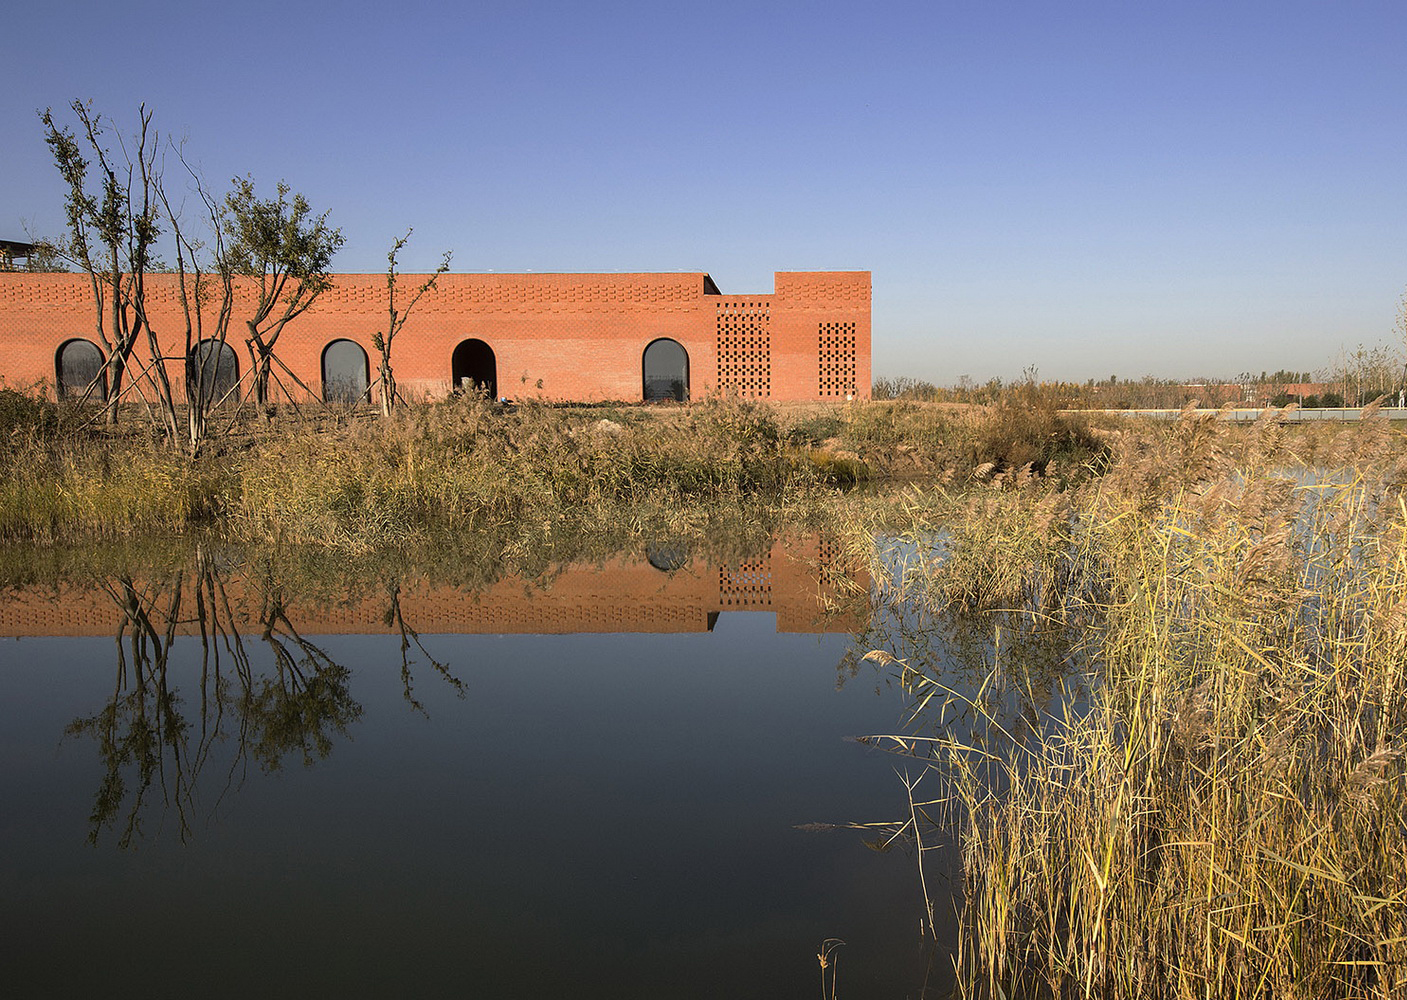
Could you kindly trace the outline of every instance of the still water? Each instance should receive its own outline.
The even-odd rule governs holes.
[[[900,729],[905,697],[883,667],[857,661],[872,623],[864,577],[845,587],[824,546],[801,540],[722,565],[655,552],[471,586],[411,575],[347,587],[291,587],[227,554],[174,568],[10,588],[0,599],[0,922],[7,996],[815,997],[821,988],[817,952],[826,938],[838,938],[838,998],[941,996],[948,956],[919,933],[924,909],[912,848],[871,849],[874,831],[814,826],[896,820],[908,809],[897,760],[847,738]],[[940,939],[953,903],[937,900]]]

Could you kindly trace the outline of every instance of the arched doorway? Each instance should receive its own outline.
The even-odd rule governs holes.
[[[233,349],[226,342],[210,339],[199,341],[192,352],[188,373],[192,392],[198,394],[200,400],[207,403],[213,401],[218,405],[234,388],[239,381],[238,360]]]
[[[498,393],[495,354],[490,346],[482,340],[469,339],[462,342],[454,349],[451,360],[452,372],[452,384],[455,391],[484,391],[490,399],[498,399]]]
[[[60,347],[56,357],[56,382],[59,398],[81,399],[86,392],[90,400],[101,402],[107,400],[107,382],[102,351],[97,345],[85,339],[75,338],[66,342]],[[88,393],[89,385],[93,386],[92,391]]]
[[[354,404],[368,400],[369,372],[368,355],[360,345],[348,339],[338,339],[329,343],[324,350],[322,357],[322,377],[324,400],[330,403]]]
[[[673,339],[659,338],[647,345],[642,356],[643,397],[645,401],[675,400],[681,402],[687,401],[689,394],[688,354],[683,346]]]

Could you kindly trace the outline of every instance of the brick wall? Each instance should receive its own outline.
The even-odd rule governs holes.
[[[709,630],[711,614],[732,611],[775,612],[780,633],[829,633],[853,631],[866,625],[864,616],[827,614],[827,600],[838,595],[842,575],[833,546],[821,538],[774,543],[773,548],[751,560],[727,566],[689,565],[667,574],[645,562],[618,558],[596,566],[567,566],[542,588],[512,576],[474,594],[455,587],[408,580],[399,597],[404,622],[421,633],[490,634],[627,633],[703,632]],[[117,634],[125,613],[111,595],[96,586],[8,591],[0,599],[0,638],[35,636],[109,636]],[[388,594],[311,603],[287,594],[289,620],[303,634],[386,634],[395,630],[386,619]],[[235,572],[222,581],[234,618],[229,624],[245,635],[261,633],[262,585]],[[166,627],[161,612],[177,597],[169,580],[143,578],[135,581],[159,627]],[[198,634],[199,622],[193,617],[192,573],[173,576],[181,588],[179,634]],[[856,579],[864,590],[868,581],[861,573]]]
[[[643,350],[657,337],[676,339],[688,353],[691,398],[698,399],[724,386],[768,399],[803,400],[868,396],[870,380],[870,276],[868,272],[777,272],[773,294],[719,296],[705,273],[653,274],[448,274],[421,301],[394,345],[393,363],[398,384],[411,395],[438,396],[451,391],[451,359],[456,346],[469,338],[485,341],[495,353],[499,395],[584,401],[641,399]],[[73,337],[96,341],[92,300],[87,275],[0,273],[0,373],[12,387],[45,382],[53,392],[59,348]],[[332,289],[308,312],[285,328],[277,355],[314,392],[322,392],[322,352],[332,340],[348,338],[366,350],[375,380],[374,333],[387,327],[384,275],[337,275]],[[148,279],[148,311],[167,356],[183,356],[184,336],[174,275],[150,275]],[[241,287],[229,336],[243,373],[249,364],[242,318],[250,312],[250,287]],[[403,275],[399,287],[409,293],[425,276]],[[167,362],[172,381],[182,382],[181,362]]]

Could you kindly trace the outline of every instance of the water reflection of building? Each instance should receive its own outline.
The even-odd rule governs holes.
[[[721,613],[742,611],[774,613],[779,633],[847,633],[865,625],[866,614],[844,599],[851,579],[866,591],[866,580],[843,572],[833,546],[822,539],[775,543],[766,554],[728,564],[711,565],[673,549],[651,549],[651,558],[619,557],[599,564],[567,566],[539,583],[510,575],[483,589],[469,590],[406,575],[397,594],[400,615],[420,633],[506,634],[637,633],[711,632]],[[0,598],[0,636],[111,636],[122,613],[106,590],[95,586],[13,591]],[[381,634],[399,631],[388,615],[386,593],[363,589],[340,600],[307,601],[288,591],[282,594],[289,620],[304,634]],[[258,631],[263,587],[235,568],[224,582],[236,629]],[[195,634],[200,627],[193,614],[176,627],[180,633]],[[193,600],[181,600],[181,607],[194,608]]]

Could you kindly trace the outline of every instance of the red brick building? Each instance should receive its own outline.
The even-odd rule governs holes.
[[[423,634],[687,633],[712,631],[719,614],[738,611],[774,613],[778,632],[819,634],[856,631],[866,626],[868,605],[845,604],[843,612],[831,608],[846,592],[868,594],[868,575],[862,571],[844,569],[834,542],[815,537],[774,542],[769,551],[732,564],[692,563],[664,571],[655,562],[621,556],[595,564],[563,565],[544,584],[512,575],[477,591],[411,577],[399,592],[399,611],[409,625]],[[118,591],[94,581],[56,589],[44,587],[6,591],[0,603],[0,638],[32,636],[112,636],[130,622]],[[289,623],[303,634],[392,634],[399,628],[387,614],[386,594],[325,592],[316,599],[301,599],[280,589]],[[165,576],[139,576],[137,590],[149,604],[142,609],[164,630],[170,608],[182,609],[183,615],[174,625],[177,634],[196,636],[205,625],[194,612],[196,574],[188,569]],[[223,626],[249,636],[263,632],[268,582],[238,566],[220,576],[225,602],[211,612],[231,615]]]
[[[771,294],[723,295],[706,272],[615,274],[445,274],[435,291],[423,297],[394,345],[392,361],[399,389],[411,397],[436,397],[475,383],[497,396],[582,401],[703,398],[713,392],[775,400],[839,400],[870,395],[870,272],[777,272]],[[103,349],[96,336],[89,280],[86,274],[0,273],[0,373],[12,387],[45,383],[50,393],[81,393],[103,365]],[[385,275],[336,275],[332,289],[286,328],[278,343],[277,356],[298,379],[282,378],[283,392],[337,399],[376,398],[374,334],[388,324]],[[184,336],[175,275],[147,276],[147,310],[174,383],[182,383]],[[210,359],[220,358],[221,380],[239,381],[250,367],[242,319],[249,311],[247,288],[237,298],[227,344],[206,346]],[[424,277],[404,274],[398,287],[413,290]],[[141,343],[133,355],[145,361],[150,351]]]

